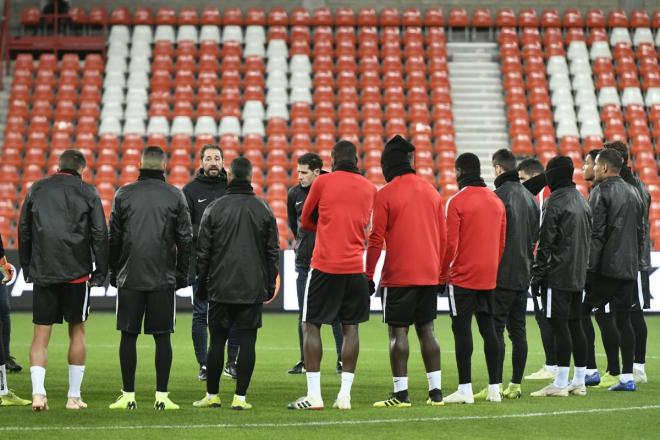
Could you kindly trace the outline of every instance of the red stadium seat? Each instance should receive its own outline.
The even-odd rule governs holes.
[[[542,12],[541,19],[541,27],[546,28],[559,28],[562,24],[562,22],[559,13],[556,9],[546,9]]]
[[[564,10],[561,25],[565,28],[584,28],[584,20],[579,10],[575,8],[568,8]]]
[[[512,8],[504,8],[498,10],[496,14],[496,18],[495,22],[497,26],[501,28],[504,27],[517,27],[517,20],[515,12]]]
[[[152,26],[155,22],[153,13],[151,8],[143,6],[138,6],[135,10],[133,18],[133,25],[145,25]]]
[[[469,20],[467,10],[464,8],[455,7],[450,9],[448,21],[449,26],[458,28],[467,27],[469,23]]]
[[[629,23],[628,18],[626,12],[622,9],[617,9],[609,12],[607,20],[607,26],[611,28],[616,27],[628,27]]]
[[[429,7],[426,11],[424,19],[424,25],[428,28],[434,27],[439,28],[445,25],[444,16],[442,8],[438,7]]]
[[[123,25],[128,26],[132,24],[132,20],[129,9],[125,7],[118,7],[112,10],[110,18],[110,24],[115,25]]]
[[[211,25],[220,26],[222,23],[222,16],[218,8],[213,6],[205,6],[202,13],[200,23],[202,26],[207,25]]]
[[[363,26],[378,26],[378,19],[376,10],[373,8],[365,8],[360,9],[357,21],[357,25],[362,27]]]
[[[519,10],[518,19],[518,25],[523,28],[535,28],[539,26],[539,21],[535,10],[530,8],[524,8]]]
[[[474,11],[471,22],[471,25],[476,28],[489,28],[493,26],[493,20],[492,15],[490,9],[483,7],[477,7]]]

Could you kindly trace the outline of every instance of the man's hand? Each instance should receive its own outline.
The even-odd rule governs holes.
[[[1,282],[6,284],[7,283],[11,282],[14,278],[15,273],[13,268],[8,262],[5,256],[0,259],[0,268],[1,266],[3,273],[4,271],[4,279],[0,280]]]

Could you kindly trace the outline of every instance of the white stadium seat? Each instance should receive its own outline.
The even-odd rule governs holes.
[[[150,118],[148,123],[147,130],[147,135],[158,134],[166,136],[169,136],[170,132],[169,127],[169,123],[166,117],[162,116],[155,116]]]

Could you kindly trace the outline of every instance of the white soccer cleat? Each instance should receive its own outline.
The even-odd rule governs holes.
[[[633,369],[633,374],[634,382],[636,383],[640,383],[644,384],[648,382],[648,380],[647,376],[645,372],[638,369]]]
[[[488,396],[487,394],[486,401],[487,401],[495,403],[501,403],[502,399],[502,397],[501,393],[498,388],[498,390],[496,391],[488,391]]]
[[[461,393],[460,391],[456,391],[443,399],[446,404],[474,404],[474,398],[472,394]]]
[[[292,402],[287,405],[287,408],[293,410],[324,410],[324,405],[323,400],[317,397],[311,396],[304,396]]]
[[[337,396],[337,398],[334,403],[332,407],[335,409],[346,410],[350,410],[351,408],[351,401],[350,396]]]
[[[550,384],[538,391],[530,393],[531,397],[568,397],[568,391],[569,387],[556,387],[554,384]]]
[[[525,379],[530,380],[554,380],[557,373],[555,369],[544,366],[539,370],[525,377]]]
[[[584,384],[580,385],[576,385],[570,384],[567,391],[570,394],[576,396],[586,396],[587,394],[587,389],[585,385]]]

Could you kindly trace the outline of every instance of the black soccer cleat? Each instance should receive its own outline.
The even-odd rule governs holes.
[[[9,356],[5,363],[6,369],[8,372],[16,373],[21,372],[23,368],[20,364],[16,363],[15,358],[11,356]]]
[[[225,375],[230,377],[233,379],[237,379],[238,374],[237,373],[237,369],[236,362],[228,362],[225,366],[224,370],[223,371]]]
[[[303,361],[298,361],[292,368],[288,370],[288,374],[304,374],[306,371]]]
[[[207,367],[204,365],[203,364],[200,368],[198,376],[198,380],[201,381],[206,381],[207,379]]]

